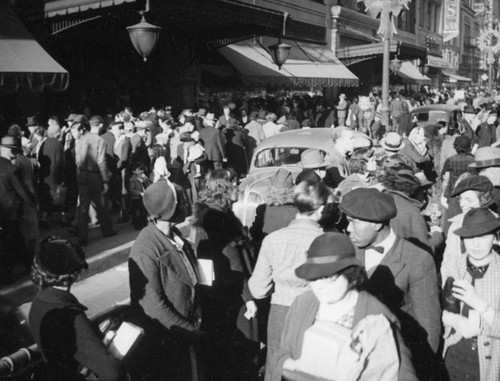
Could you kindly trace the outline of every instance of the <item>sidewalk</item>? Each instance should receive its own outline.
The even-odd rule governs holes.
[[[79,282],[99,274],[127,261],[131,247],[140,231],[134,230],[132,224],[130,222],[121,224],[115,224],[114,228],[119,233],[115,236],[107,238],[103,238],[99,227],[95,228],[89,229],[89,241],[88,245],[84,247],[89,268],[80,275]],[[20,306],[26,303],[31,302],[37,291],[36,287],[32,282],[28,274],[22,277],[13,283],[5,286],[0,287],[0,298],[5,298],[14,306]],[[72,237],[67,228],[56,227],[48,231],[42,231],[41,236],[43,238],[50,234],[65,238]],[[189,234],[189,223],[190,219],[189,217],[182,223],[177,225],[177,227],[185,237]],[[87,284],[93,280],[89,279],[89,281],[82,284]]]
[[[89,265],[89,269],[81,274],[80,280],[86,279],[126,261],[130,250],[139,232],[133,229],[130,223],[113,225],[115,229],[119,233],[115,236],[107,238],[103,238],[99,228],[93,228],[89,230],[89,244],[84,247],[87,261]],[[28,274],[22,277],[13,283],[0,288],[0,297],[4,297],[8,300],[15,306],[19,306],[32,300],[37,291]],[[49,234],[58,236],[64,238],[72,237],[67,228],[59,228],[54,228],[49,231],[42,231],[41,238],[45,237]]]

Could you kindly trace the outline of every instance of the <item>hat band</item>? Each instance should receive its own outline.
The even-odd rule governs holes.
[[[401,143],[398,145],[393,144],[386,141],[384,142],[387,147],[393,149],[398,149],[401,145]]]
[[[315,264],[326,264],[338,262],[340,260],[336,257],[330,256],[326,257],[322,257],[308,258],[307,261],[308,263]]]
[[[500,165],[500,159],[498,158],[494,158],[496,159],[491,159],[485,160],[475,161],[476,166],[489,166]]]

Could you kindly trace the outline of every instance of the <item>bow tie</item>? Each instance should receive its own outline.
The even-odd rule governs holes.
[[[381,246],[369,246],[365,249],[367,250],[370,249],[368,250],[373,250],[381,254],[385,253],[384,252],[384,248]]]

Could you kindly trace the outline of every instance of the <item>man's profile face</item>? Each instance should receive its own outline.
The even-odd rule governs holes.
[[[349,223],[347,230],[352,243],[359,248],[363,248],[368,246],[372,244],[375,240],[378,232],[377,227],[377,223],[366,221],[346,216]]]

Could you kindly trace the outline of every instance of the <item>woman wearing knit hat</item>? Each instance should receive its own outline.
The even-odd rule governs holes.
[[[41,288],[33,300],[29,315],[29,325],[33,336],[41,351],[43,360],[46,365],[46,373],[43,380],[82,380],[80,373],[82,367],[86,368],[100,380],[122,380],[121,364],[108,353],[102,341],[88,319],[85,313],[86,308],[70,293],[71,287],[77,280],[79,273],[88,268],[83,250],[77,245],[66,240],[51,237],[41,244],[39,252],[35,258],[31,274],[32,281]]]

